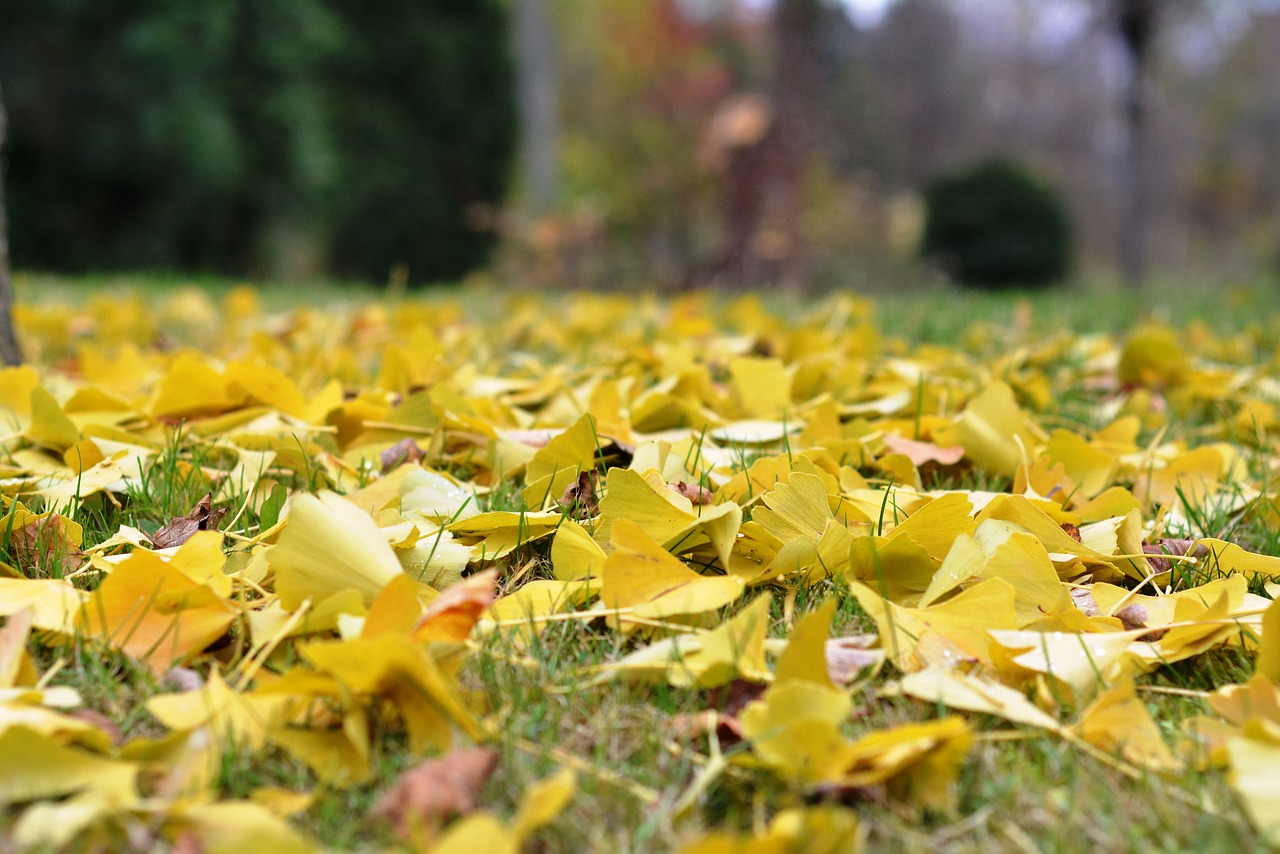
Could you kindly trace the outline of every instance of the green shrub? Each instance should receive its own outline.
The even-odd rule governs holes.
[[[340,214],[330,250],[335,270],[342,275],[385,280],[392,265],[404,263],[414,281],[454,277],[486,261],[495,236],[476,227],[477,212],[500,201],[506,188],[516,132],[513,74],[507,43],[506,5],[502,0],[326,0],[348,37],[327,64],[331,120],[341,164],[331,204]]]
[[[1045,286],[1064,279],[1071,265],[1071,230],[1068,214],[1055,192],[1009,161],[993,159],[935,179],[925,191],[926,217],[921,253],[937,262],[958,282],[967,286],[996,288]]]
[[[249,275],[288,274],[291,254],[308,260],[302,270],[384,282],[393,265],[405,264],[414,282],[454,278],[485,261],[493,237],[470,226],[473,206],[498,204],[506,188],[515,133],[513,80],[504,0],[206,0],[14,0],[0,29],[0,76],[11,122],[8,179],[12,253],[16,266],[67,272],[143,269]]]

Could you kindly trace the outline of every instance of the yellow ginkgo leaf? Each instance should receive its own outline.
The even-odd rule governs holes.
[[[600,503],[602,517],[600,535],[612,537],[616,524],[624,520],[637,526],[657,542],[675,553],[684,553],[701,544],[711,543],[723,565],[728,566],[729,555],[741,524],[743,510],[735,503],[699,506],[696,513],[690,500],[669,487],[655,471],[649,478],[629,469],[613,468],[607,474],[607,493]]]
[[[6,413],[5,421],[9,421],[10,414],[20,422],[25,421],[31,416],[32,391],[40,386],[40,373],[30,365],[19,366],[8,366],[0,369],[0,410]]]
[[[557,578],[567,582],[593,576],[599,576],[603,568],[606,556],[603,550],[590,535],[573,519],[566,518],[557,529],[551,550],[552,568]]]
[[[412,749],[418,751],[430,748],[444,750],[450,745],[453,725],[475,741],[483,737],[483,729],[462,700],[453,681],[436,662],[425,646],[405,636],[385,635],[371,640],[361,639],[327,642],[313,642],[300,646],[300,653],[318,672],[332,677],[355,695],[377,695],[391,703],[404,721]]]
[[[839,520],[831,519],[816,542],[799,537],[788,542],[779,549],[763,572],[750,578],[752,583],[760,583],[784,576],[790,576],[811,584],[827,577],[838,577],[849,571],[852,559],[857,555],[857,546],[869,538],[856,538]]]
[[[779,359],[748,356],[731,359],[729,366],[733,399],[742,417],[760,419],[773,419],[786,415],[791,405],[791,378],[784,362]]]
[[[989,385],[976,397],[971,400],[953,424],[935,432],[934,441],[944,445],[962,445],[965,449],[966,457],[991,472],[1012,477],[1023,458],[1023,454],[1041,441],[1039,430],[1019,407],[1009,386],[1001,380]]]
[[[679,854],[774,854],[802,850],[816,854],[834,854],[859,851],[863,845],[857,814],[851,809],[833,805],[819,805],[805,808],[793,808],[781,811],[772,820],[766,829],[749,835],[716,830],[708,833],[700,839],[681,848]]]
[[[1149,504],[1179,506],[1184,502],[1193,510],[1200,510],[1216,493],[1225,468],[1222,454],[1216,448],[1202,447],[1178,456],[1162,467],[1141,473],[1134,489],[1135,495]]]
[[[1131,678],[1122,678],[1096,699],[1082,714],[1071,730],[1079,737],[1105,751],[1118,754],[1132,764],[1158,772],[1170,772],[1178,769],[1180,765],[1163,739],[1145,704],[1138,698]]]
[[[927,635],[941,639],[944,657],[966,657],[985,662],[991,662],[991,637],[993,630],[1010,629],[1018,624],[1015,589],[1006,581],[997,578],[980,582],[946,602],[923,608],[906,608],[885,600],[869,586],[855,582],[851,587],[860,604],[876,622],[881,636],[881,643],[890,661],[905,672],[919,670],[932,664],[944,664],[948,661],[930,661],[917,650]]]
[[[836,686],[832,683],[827,662],[826,651],[832,618],[839,602],[833,598],[825,601],[817,608],[805,615],[796,625],[788,636],[787,644],[779,658],[776,667],[775,678],[778,683],[794,680],[808,681],[834,690]]]
[[[149,449],[138,446],[116,451],[108,457],[77,474],[51,478],[49,484],[37,490],[35,494],[45,499],[50,507],[59,509],[101,491],[125,492],[129,482],[139,483],[150,459],[155,453]]]
[[[480,630],[515,629],[519,635],[528,638],[541,631],[549,624],[549,617],[583,608],[600,589],[600,581],[596,579],[584,579],[579,581],[541,580],[527,582],[511,593],[500,598],[491,605],[486,618],[479,622]],[[595,610],[584,613],[583,619],[593,619],[601,615]]]
[[[202,851],[212,854],[313,854],[319,848],[285,821],[260,804],[244,801],[224,801],[216,803],[184,805],[171,811],[166,824],[175,839],[197,838]]]
[[[31,389],[31,408],[32,420],[26,432],[27,438],[33,443],[52,450],[60,454],[80,439],[80,431],[49,392],[42,385]]]
[[[1256,663],[1256,672],[1275,683],[1280,685],[1280,599],[1269,605],[1264,613],[1262,621],[1262,640]]]
[[[292,701],[288,696],[246,693],[230,688],[216,669],[211,671],[204,685],[197,689],[184,692],[158,694],[147,701],[147,710],[165,726],[172,730],[193,730],[207,726],[215,737],[225,739],[224,748],[242,745],[256,751],[265,745],[272,730],[283,724]]]
[[[1280,846],[1280,772],[1280,741],[1274,738],[1273,732],[1258,722],[1250,722],[1245,725],[1242,737],[1229,740],[1226,747],[1231,767],[1230,781],[1232,786],[1240,796],[1251,820],[1272,846]]]
[[[138,772],[138,765],[96,755],[77,747],[64,745],[49,737],[21,727],[10,727],[0,734],[0,804],[6,805],[63,796],[92,789],[127,803],[137,798],[135,782]]]
[[[594,668],[601,673],[594,682],[601,683],[617,676],[623,676],[638,680],[663,681],[677,687],[713,688],[739,678],[751,681],[767,681],[770,677],[764,653],[770,596],[759,597],[734,617],[713,630],[677,635],[658,641],[623,658],[619,661]],[[825,669],[825,656],[819,661]]]
[[[355,589],[360,593],[366,606],[370,605],[385,585],[404,573],[400,563],[381,532],[367,513],[336,494],[326,492],[316,496],[300,493],[290,504],[287,525],[267,554],[267,559],[275,574],[275,589],[285,610],[294,611],[306,599],[317,601],[344,589]]]
[[[226,560],[223,547],[224,536],[219,530],[198,530],[177,549],[169,559],[169,565],[196,583],[206,585],[218,595],[224,598],[231,596],[232,579],[222,572]]]
[[[896,590],[928,591],[941,567],[939,561],[909,536],[883,537],[868,536],[855,538],[850,545],[849,568],[851,578],[877,585],[883,583]],[[953,543],[951,562],[946,578],[967,576],[960,567],[961,556]],[[969,542],[971,538],[961,534],[954,543]]]
[[[511,829],[520,844],[533,832],[555,820],[570,803],[577,791],[577,776],[571,769],[562,769],[552,775],[524,788],[516,815],[513,820]]]
[[[1060,732],[1062,728],[1054,717],[1041,710],[1020,691],[993,680],[968,674],[950,667],[932,667],[904,676],[897,686],[902,694],[932,703],[939,703],[950,708],[996,716],[1012,722],[1037,727],[1052,732]]]
[[[299,727],[288,727],[271,732],[270,737],[271,742],[290,752],[303,762],[323,781],[337,785],[357,785],[372,778],[372,770],[369,766],[367,749],[351,739],[347,731],[343,729],[316,730]]]
[[[1010,583],[1016,591],[1015,605],[1021,624],[1031,623],[1056,606],[1063,589],[1049,556],[1039,541],[1029,533],[1021,532],[993,520],[986,520],[977,528],[975,538],[960,537],[919,603],[926,606],[953,589],[972,580],[1001,578]]]
[[[921,547],[932,557],[940,561],[947,555],[954,540],[961,535],[973,535],[976,525],[973,516],[973,504],[965,493],[948,493],[928,502],[908,516],[905,520],[888,531],[889,538],[906,537]]]
[[[739,598],[744,590],[743,582],[734,576],[704,576],[692,571],[663,548],[636,523],[621,518],[613,527],[613,551],[606,560],[602,572],[601,601],[606,608],[626,612],[610,617],[611,624],[634,630],[641,624],[635,619],[669,619],[703,614],[717,609]]]
[[[1145,628],[1133,631],[1108,633],[1071,634],[1060,632],[1043,632],[994,630],[989,633],[999,651],[997,663],[1006,680],[1024,679],[1039,674],[1050,676],[1075,692],[1075,696],[1065,698],[1070,701],[1093,696],[1099,687],[1126,673],[1126,654],[1132,642],[1145,633]]]
[[[297,616],[298,608],[291,612],[284,610],[277,600],[248,613],[250,635],[255,645],[260,646],[272,640],[336,630],[344,617],[364,617],[367,611],[362,594],[354,588],[346,588],[331,594],[308,606],[299,620]]]
[[[239,610],[207,586],[196,583],[152,553],[139,549],[120,562],[85,603],[81,612],[79,627],[87,636],[141,660],[155,673],[165,673],[184,656],[202,650],[225,632]]]
[[[1077,433],[1061,429],[1053,431],[1044,450],[1050,460],[1063,466],[1066,476],[1078,485],[1083,496],[1091,498],[1101,493],[1109,486],[1116,473],[1118,462],[1115,456],[1089,442]]]
[[[498,560],[515,550],[543,538],[553,535],[564,516],[557,511],[526,512],[504,511],[490,511],[452,522],[446,529],[452,536],[469,545],[476,560],[489,561]]]
[[[1280,556],[1261,554],[1246,551],[1240,545],[1213,538],[1203,538],[1197,542],[1197,552],[1202,545],[1209,553],[1199,558],[1199,565],[1204,566],[1214,575],[1221,574],[1225,575],[1238,574],[1248,579],[1269,579],[1280,578]]]
[[[920,806],[945,809],[953,805],[956,776],[973,742],[972,732],[964,721],[956,716],[918,723],[910,723],[871,732],[851,744],[848,749],[852,762],[844,778],[851,785],[885,784],[891,794]]]
[[[230,385],[230,393],[234,395],[238,388],[252,403],[271,407],[279,411],[298,418],[305,418],[308,412],[308,404],[306,398],[289,377],[271,365],[245,360],[233,360],[226,365],[225,377]]]
[[[837,782],[843,779],[853,760],[850,744],[839,729],[852,712],[852,702],[846,694],[833,688],[805,680],[793,679],[770,686],[759,700],[749,703],[739,716],[742,730],[756,757],[779,773],[805,783]]]
[[[488,811],[478,811],[465,816],[452,823],[429,847],[433,854],[518,854],[529,834],[554,820],[564,809],[577,791],[576,777],[571,770],[563,769],[552,776],[526,787],[516,815],[508,825]],[[425,848],[426,840],[414,840],[420,848]]]
[[[568,428],[537,450],[526,465],[525,476],[527,485],[522,494],[527,507],[542,508],[557,501],[577,478],[579,472],[593,468],[599,443],[594,421],[589,414],[584,414]]]
[[[364,620],[360,634],[361,638],[370,639],[389,634],[409,635],[422,617],[424,607],[420,597],[424,588],[408,574],[402,574],[389,582],[380,592],[373,602]]]
[[[1117,371],[1118,378],[1124,383],[1159,388],[1175,386],[1184,380],[1190,365],[1190,360],[1174,330],[1163,325],[1147,325],[1134,330],[1125,343],[1120,355]]]
[[[157,384],[148,409],[156,418],[178,418],[225,412],[242,405],[246,395],[228,379],[213,368],[202,358],[191,353],[181,353],[175,358]]]
[[[801,538],[815,541],[822,536],[828,522],[835,518],[829,506],[826,487],[821,478],[812,474],[793,472],[785,483],[781,483],[761,497],[764,507],[757,507],[753,513],[753,520],[784,544],[794,539]]]
[[[0,577],[0,616],[10,616],[29,609],[34,628],[66,635],[74,634],[79,613],[89,594],[79,589],[67,580],[55,578],[45,579],[7,578]]]

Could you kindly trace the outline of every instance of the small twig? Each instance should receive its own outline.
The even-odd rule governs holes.
[[[1212,696],[1211,692],[1177,688],[1164,686],[1146,685],[1137,685],[1135,690],[1151,693],[1194,698],[1206,698]]]

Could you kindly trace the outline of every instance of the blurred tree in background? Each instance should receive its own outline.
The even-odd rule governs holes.
[[[526,285],[856,286],[919,281],[934,274],[914,265],[923,221],[922,191],[933,177],[995,155],[1016,161],[1061,193],[1077,226],[1078,269],[1087,276],[1154,273],[1223,279],[1255,276],[1280,262],[1280,4],[1271,0],[373,0],[215,0],[195,4],[144,0],[9,0],[0,19],[0,74],[11,112],[10,229],[16,266],[70,270],[148,267],[276,276],[337,275],[379,280],[404,267],[414,281],[454,278],[481,264],[501,237],[500,274]],[[522,145],[521,174],[511,174],[516,141]]]
[[[159,0],[18,0],[7,4],[0,33],[0,72],[11,116],[9,195],[12,251],[17,266],[75,271],[144,268],[290,276],[330,273],[380,281],[398,264],[416,281],[454,278],[484,261],[493,238],[473,225],[476,209],[502,201],[514,139],[514,98],[505,13],[501,0],[210,0],[195,4]]]
[[[554,9],[560,123],[557,206],[537,217],[517,203],[504,220],[510,273],[545,281],[589,284],[640,280],[724,285],[785,283],[797,269],[821,286],[919,280],[910,270],[922,229],[922,191],[933,177],[996,154],[1028,165],[1037,178],[1061,192],[1078,227],[1079,271],[1118,277],[1127,261],[1131,280],[1152,272],[1218,280],[1255,276],[1280,261],[1280,174],[1275,117],[1280,115],[1280,6],[1273,0],[836,0],[556,0]],[[1158,10],[1158,25],[1135,32],[1132,10]],[[1139,123],[1134,125],[1134,92],[1140,92]]]

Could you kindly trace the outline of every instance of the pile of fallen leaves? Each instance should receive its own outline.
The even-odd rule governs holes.
[[[309,767],[314,788],[365,783],[374,744],[395,737],[425,761],[389,786],[374,810],[410,845],[436,850],[514,851],[576,796],[575,762],[528,789],[512,819],[476,807],[476,796],[496,761],[497,721],[458,681],[500,634],[516,650],[565,620],[620,642],[616,659],[583,671],[573,691],[586,694],[617,678],[722,694],[706,714],[656,723],[700,757],[701,772],[680,784],[676,816],[696,808],[735,765],[775,775],[812,796],[765,813],[754,831],[691,832],[687,851],[849,849],[861,838],[853,801],[868,798],[948,809],[980,715],[1047,733],[1125,775],[1175,775],[1188,766],[1226,768],[1253,822],[1280,844],[1280,610],[1270,599],[1280,560],[1232,537],[1243,526],[1275,530],[1280,355],[1265,328],[1227,336],[1150,324],[1114,338],[975,328],[965,347],[908,347],[877,328],[870,305],[843,297],[783,319],[751,299],[510,298],[488,323],[471,318],[460,302],[406,302],[264,312],[250,290],[234,290],[220,304],[188,291],[154,306],[126,298],[24,308],[18,319],[35,365],[0,370],[0,409],[5,413],[0,628],[0,795],[17,848],[171,846],[176,851],[310,850],[317,845],[288,818],[309,808],[311,791],[262,787],[239,799],[220,798],[214,782],[228,752],[284,751]],[[1228,646],[1257,658],[1252,682],[1220,685],[1172,744],[1135,690],[1135,677]],[[81,654],[124,656],[162,686],[139,710],[87,710],[68,659]],[[944,714],[853,735],[854,696],[917,699]],[[131,513],[159,480],[177,475],[206,495],[185,514],[150,526]],[[852,600],[876,633],[831,638],[832,613]],[[124,738],[115,716],[152,721],[145,734]],[[113,530],[86,536],[104,518]]]

